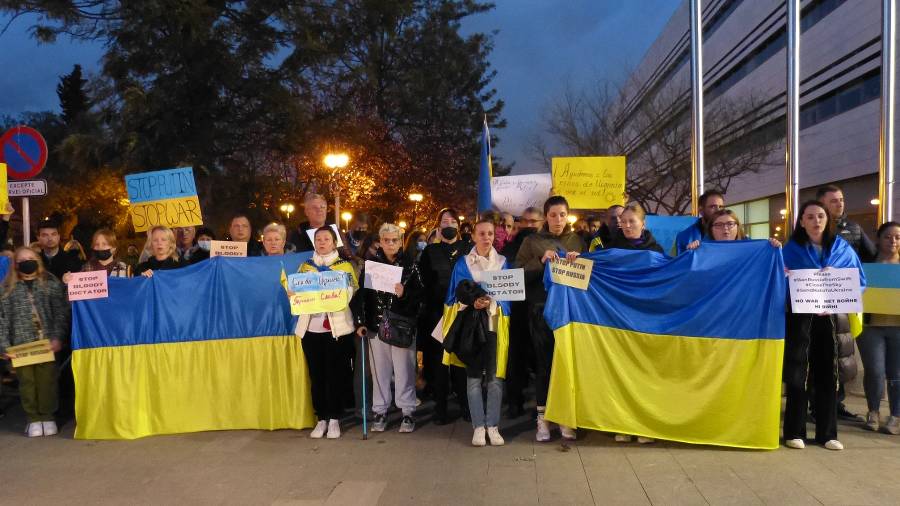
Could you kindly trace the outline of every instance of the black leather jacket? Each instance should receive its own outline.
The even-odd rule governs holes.
[[[387,309],[406,317],[417,317],[418,310],[423,291],[422,280],[415,263],[407,259],[401,250],[393,262],[388,261],[382,250],[378,250],[372,261],[403,267],[401,282],[404,286],[403,296],[399,298],[392,293],[382,292],[367,288],[360,289],[351,302],[351,307],[356,328],[365,326],[369,332],[376,332]],[[364,267],[359,277],[361,286],[364,286],[365,270]]]

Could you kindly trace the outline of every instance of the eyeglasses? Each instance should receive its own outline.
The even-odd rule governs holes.
[[[381,240],[380,238],[380,243],[389,243],[387,244],[395,243],[399,243],[401,239],[397,238],[382,238]]]
[[[737,227],[737,223],[733,221],[729,221],[727,222],[721,222],[715,223],[713,224],[713,228],[721,230],[722,229],[726,229],[730,230],[735,228]]]

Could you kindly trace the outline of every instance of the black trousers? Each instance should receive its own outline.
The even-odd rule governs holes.
[[[536,405],[540,407],[546,406],[554,351],[555,341],[552,331],[547,324],[543,315],[545,303],[530,303],[528,309],[531,340],[534,351],[535,365],[535,379]]]
[[[307,332],[302,339],[302,345],[309,372],[313,407],[319,420],[340,419],[345,403],[348,386],[351,382],[346,340],[352,339],[352,335],[335,339],[331,333],[321,333]]]
[[[835,344],[833,335],[834,329],[830,318],[826,316],[805,317],[796,315],[788,315],[788,319],[784,379],[786,386],[786,404],[784,418],[783,434],[785,439],[806,439],[806,413],[810,393],[807,387],[811,387],[816,409],[816,421],[815,442],[822,444],[833,439],[837,439],[837,382],[835,363]],[[809,330],[808,335],[803,327],[808,325]],[[812,383],[807,385],[807,378]]]
[[[421,319],[420,333],[427,328],[426,338],[421,341],[423,356],[423,374],[435,401],[435,414],[440,417],[447,417],[448,397],[452,389],[457,395],[462,413],[468,412],[465,369],[443,365],[443,356],[444,350],[441,343],[431,336],[433,329],[441,318],[443,307],[439,309],[429,307]]]
[[[534,355],[531,337],[527,302],[512,302],[509,338],[508,361],[506,376],[506,387],[507,401],[512,406],[525,404],[524,391],[527,387],[529,370],[532,365]]]

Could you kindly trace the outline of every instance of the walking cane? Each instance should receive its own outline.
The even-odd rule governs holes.
[[[365,370],[367,362],[366,357],[366,344],[367,340],[366,333],[361,337],[362,357],[361,377],[362,391],[362,409],[363,431],[363,439],[367,440],[368,436],[367,425],[367,412],[366,401],[367,397],[366,392],[366,379]]]

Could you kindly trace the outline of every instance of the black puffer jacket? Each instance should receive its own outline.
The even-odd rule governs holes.
[[[413,318],[417,317],[418,310],[423,291],[421,277],[414,262],[408,260],[401,250],[393,262],[388,261],[382,249],[378,249],[375,258],[371,261],[402,267],[403,271],[401,281],[404,286],[403,296],[399,298],[392,293],[378,291],[367,288],[361,288],[350,303],[353,314],[356,328],[365,326],[369,332],[377,332],[383,317],[388,310],[403,316]],[[359,277],[361,287],[364,285],[365,275],[364,267]]]
[[[876,247],[864,232],[862,228],[858,223],[848,220],[846,215],[836,221],[836,226],[837,234],[849,243],[863,262],[873,261],[877,253]]]
[[[786,372],[795,370],[803,363],[808,363],[812,324],[814,318],[828,318],[831,324],[834,347],[835,364],[834,364],[836,376],[843,383],[851,381],[857,376],[857,365],[854,357],[855,349],[854,340],[851,332],[849,320],[847,314],[837,314],[826,316],[821,316],[810,314],[798,314],[791,313],[787,314],[784,366]],[[806,371],[799,371],[805,376]]]

